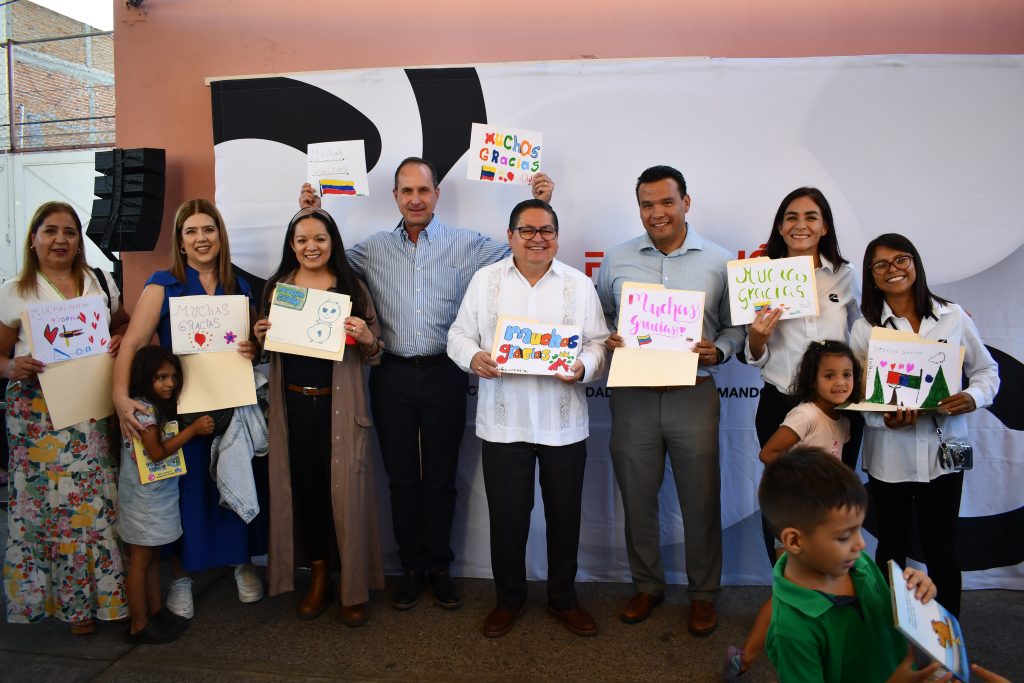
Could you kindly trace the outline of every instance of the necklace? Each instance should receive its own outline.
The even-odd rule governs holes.
[[[41,270],[38,271],[39,274],[61,298],[63,300],[69,299],[63,293],[47,275]],[[81,292],[79,291],[77,281],[75,284],[75,290],[76,294],[73,298],[80,296]]]

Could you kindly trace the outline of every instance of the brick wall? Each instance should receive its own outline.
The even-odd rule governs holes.
[[[12,57],[13,126],[8,129],[14,138],[1,140],[3,145],[17,150],[114,144],[113,35],[84,37],[13,46]],[[10,18],[11,38],[16,42],[95,32],[95,28],[30,2],[23,0],[7,6]]]

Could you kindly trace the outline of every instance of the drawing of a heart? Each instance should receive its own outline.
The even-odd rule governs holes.
[[[48,342],[52,345],[58,333],[58,328],[52,328],[48,325],[46,325],[44,331],[44,336]]]
[[[104,338],[100,340],[100,344],[101,346],[105,346],[106,345],[108,340]]]
[[[879,361],[879,365],[884,368],[885,367],[888,365],[887,361],[882,360],[884,361]]]
[[[87,319],[84,313],[80,312],[78,315],[78,317],[83,323],[87,322]]]
[[[915,365],[916,364],[910,363],[908,363],[906,367],[907,372],[910,372],[914,369]]]
[[[202,333],[197,333],[193,336],[195,341],[200,347],[204,345],[207,339],[207,337]]]
[[[902,369],[904,368],[904,364],[902,363],[901,362],[898,366],[898,369]]]
[[[94,338],[91,334],[88,338],[88,340],[91,342],[89,343],[94,343]]]
[[[91,325],[93,329],[97,329],[97,323],[95,322],[94,321]]]
[[[94,312],[93,314],[95,319],[98,321],[100,319],[100,315],[99,312]]]

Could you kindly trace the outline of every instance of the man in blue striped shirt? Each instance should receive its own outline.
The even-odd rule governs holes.
[[[416,605],[428,579],[438,605],[451,609],[461,607],[461,600],[447,570],[454,557],[449,544],[456,498],[455,481],[459,450],[466,424],[467,375],[446,356],[447,335],[474,272],[509,255],[509,246],[478,233],[445,225],[433,213],[440,194],[436,168],[423,158],[409,157],[396,168],[393,195],[403,219],[394,230],[379,232],[346,251],[350,265],[366,282],[380,319],[385,353],[380,365],[372,368],[370,378],[371,408],[389,481],[394,532],[405,576],[392,601],[395,609],[409,609]],[[550,201],[554,183],[545,174],[537,173],[532,184],[533,197]],[[319,206],[320,200],[308,183],[300,194],[300,206]]]
[[[624,623],[640,623],[664,600],[665,574],[661,558],[658,495],[664,475],[666,449],[671,463],[683,521],[688,594],[692,604],[687,628],[695,635],[708,636],[718,626],[714,602],[720,592],[722,553],[718,433],[720,404],[711,369],[743,347],[744,329],[731,326],[726,271],[730,255],[724,248],[697,234],[684,220],[691,202],[682,173],[666,165],[645,169],[637,181],[636,194],[645,234],[610,249],[599,270],[597,289],[611,329],[616,325],[623,282],[658,283],[667,288],[705,292],[702,340],[694,345],[699,364],[695,386],[649,387],[616,387],[611,398],[612,425],[610,451],[624,507],[627,553],[636,592],[620,615]],[[606,344],[611,348],[625,346],[621,335],[614,333]]]

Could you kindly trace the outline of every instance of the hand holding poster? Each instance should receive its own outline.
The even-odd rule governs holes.
[[[249,339],[249,301],[244,295],[226,295],[214,296],[196,295],[198,296],[173,297],[169,299],[170,322],[173,353],[177,355],[229,351],[236,351],[238,342]]]
[[[922,410],[936,409],[939,401],[960,390],[964,348],[945,343],[925,340],[913,333],[874,327],[870,337],[865,372],[864,401],[846,407],[853,410],[891,412],[898,406]]]
[[[344,321],[351,313],[351,301],[348,295],[321,290],[305,288],[278,282],[272,296],[269,317],[272,327],[268,330],[265,346],[267,350],[338,361],[342,360],[348,337],[344,329]]]
[[[481,181],[528,185],[532,182],[533,176],[541,170],[541,156],[542,134],[538,132],[489,124],[473,123],[469,149],[467,179]]]
[[[498,368],[502,373],[548,375],[573,375],[572,368],[582,347],[582,331],[580,326],[549,323],[508,317],[500,317],[497,324],[491,356],[498,363]]]
[[[108,349],[110,339],[107,309],[100,296],[88,296],[59,301],[28,305],[27,314],[31,338],[34,342],[31,356],[45,363],[55,363],[105,353]]]
[[[733,325],[749,324],[754,321],[756,314],[761,310],[777,308],[783,308],[782,319],[812,316],[818,315],[818,307],[813,258],[808,255],[781,259],[758,258],[730,261],[727,266],[731,316]]]
[[[369,189],[363,140],[312,143],[307,146],[307,180],[322,197],[331,196],[369,196]]]
[[[701,339],[703,323],[704,292],[665,289],[661,284],[627,282],[622,285],[617,332],[623,339],[627,346],[613,350],[607,386],[691,386],[695,384],[698,356],[692,350],[694,344]]]

